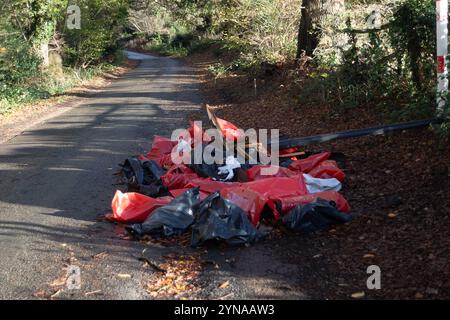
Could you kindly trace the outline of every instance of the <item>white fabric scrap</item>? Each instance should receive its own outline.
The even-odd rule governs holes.
[[[308,174],[303,174],[307,189],[309,193],[316,193],[326,191],[340,191],[342,187],[342,185],[340,181],[335,178],[327,179],[325,179],[315,178]]]
[[[234,176],[234,174],[233,170],[241,167],[241,165],[238,160],[239,159],[232,157],[234,156],[228,156],[225,161],[226,165],[223,166],[218,168],[218,171],[219,175],[226,174],[227,174],[227,176],[224,180],[226,181],[231,180]]]

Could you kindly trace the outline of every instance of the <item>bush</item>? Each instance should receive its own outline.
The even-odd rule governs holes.
[[[85,68],[91,65],[100,63],[103,57],[119,49],[118,45],[121,35],[122,28],[127,18],[127,0],[80,0],[75,2],[81,7],[82,25],[80,30],[65,30],[65,36],[66,46],[64,52],[66,65]]]
[[[435,109],[435,81],[436,77],[434,57],[435,39],[435,3],[425,0],[403,0],[394,3],[378,3],[375,7],[359,6],[351,6],[347,8],[347,16],[346,25],[334,28],[334,36],[344,35],[345,42],[342,46],[327,47],[323,45],[333,43],[324,41],[317,50],[319,61],[319,68],[324,72],[332,74],[327,80],[319,79],[325,86],[331,97],[336,97],[340,106],[345,107],[370,106],[375,107],[375,111],[382,116],[387,116],[388,120],[395,121],[432,116]],[[374,10],[381,10],[384,24],[380,30],[367,30],[366,18]]]
[[[65,0],[54,0],[48,1],[30,0],[28,1],[7,1],[1,5],[0,20],[0,114],[7,112],[13,108],[34,100],[64,93],[69,88],[110,68],[112,64],[122,63],[124,57],[119,45],[123,27],[127,18],[128,0],[77,0],[69,3],[80,5],[82,25],[80,30],[67,30],[65,23],[65,11],[69,2]],[[42,65],[47,45],[50,49],[63,48],[63,61],[65,67],[63,71],[59,59],[57,64],[58,72],[54,72],[56,64],[51,65],[47,68]]]
[[[35,80],[40,78],[41,74],[40,66],[41,60],[34,52],[27,42],[17,36],[9,36],[7,37],[0,37],[0,114],[9,110],[13,104],[26,100],[49,96],[45,93],[41,92],[35,88],[33,84]]]
[[[21,38],[14,36],[7,37],[0,37],[0,47],[2,50],[0,53],[0,89],[9,88],[16,85],[23,85],[31,78],[39,76],[41,60],[34,52],[30,46]]]
[[[167,56],[186,56],[188,53],[188,48],[183,46],[182,46],[181,42],[178,42],[177,45],[173,45],[173,42],[168,38],[164,37],[164,38],[157,35],[152,38],[144,47],[144,49],[155,52],[162,55]]]
[[[189,33],[185,33],[183,34],[177,34],[173,39],[171,42],[171,46],[174,47],[182,47],[187,48],[191,47],[192,44],[195,38],[193,34]]]
[[[32,101],[62,94],[72,87],[84,80],[89,79],[111,69],[113,65],[121,62],[124,58],[123,52],[118,51],[108,57],[109,62],[87,68],[78,68],[68,67],[64,68],[64,76],[60,78],[55,77],[45,71],[41,70],[41,58],[37,56],[34,50],[20,37],[0,37],[0,115],[8,112],[15,108]]]
[[[151,40],[147,47],[159,52],[169,53],[174,52],[178,54],[186,52],[182,48],[186,48],[191,52],[201,50],[215,44],[214,51],[218,56],[228,52],[237,52],[239,59],[234,65],[239,66],[256,66],[263,62],[275,63],[285,61],[295,57],[297,31],[300,14],[301,0],[285,0],[281,1],[265,0],[228,0],[220,1],[200,0],[198,1],[148,1],[152,3],[151,9],[147,9],[146,21],[155,26],[155,31],[162,30],[170,35],[170,41],[161,41],[160,43]],[[132,16],[132,27],[137,28],[135,18],[139,16],[135,12]],[[161,24],[161,20],[156,18],[162,16],[164,12],[165,29]],[[171,24],[172,28],[166,26]]]

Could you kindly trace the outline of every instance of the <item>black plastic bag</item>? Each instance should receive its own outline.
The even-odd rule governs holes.
[[[219,175],[218,173],[218,169],[220,165],[214,164],[190,164],[189,167],[196,173],[201,177],[206,178],[210,177],[214,179],[215,180],[221,180],[225,178],[227,174]]]
[[[169,195],[167,188],[162,183],[160,179],[162,175],[164,175],[166,171],[153,160],[140,160],[134,157],[132,157],[125,160],[124,164],[120,165],[122,166],[121,174],[124,176],[127,187],[127,191],[132,192],[138,192],[151,197],[156,197]]]
[[[262,237],[262,236],[249,220],[246,214],[242,209],[231,202],[222,198],[218,192],[215,192],[202,201],[198,209],[195,223],[192,227],[192,233],[191,246],[197,246],[209,240],[222,240],[231,245],[237,245],[255,241]]]
[[[219,168],[225,164],[225,159],[223,159],[223,164],[216,164],[218,163],[208,164],[204,163],[196,164],[195,157],[195,153],[198,152],[197,148],[203,148],[199,150],[203,155],[203,150],[209,145],[204,143],[204,144],[196,146],[191,152],[191,164],[188,166],[201,177],[206,178],[212,178],[213,180],[224,181],[228,174],[219,174]],[[214,156],[215,154],[215,149],[213,149],[211,155]]]
[[[122,169],[121,171],[123,175],[127,178],[130,184],[143,185],[148,185],[160,179],[166,172],[163,168],[158,165],[155,161],[151,160],[140,160],[134,157],[132,157],[125,160],[124,164],[121,165]]]
[[[167,171],[157,164],[154,160],[145,160],[147,161],[142,161],[142,166],[144,169],[144,179],[143,184],[147,184],[147,179],[150,179],[149,183],[150,182],[156,180],[160,180],[161,176],[163,176],[166,172]]]
[[[157,181],[150,185],[139,185],[139,188],[135,191],[137,192],[147,196],[155,198],[160,197],[167,196],[171,196],[171,194],[167,188],[159,181]]]
[[[308,233],[325,229],[334,224],[349,222],[352,218],[351,214],[342,213],[338,211],[334,202],[325,200],[319,198],[315,202],[303,205],[299,204],[281,219],[286,224],[288,228],[298,232]]]
[[[187,230],[194,221],[194,215],[200,202],[199,189],[196,187],[185,192],[173,200],[168,204],[155,210],[142,224],[132,224],[126,228],[129,232],[135,235],[140,236],[147,234],[161,234],[165,236],[170,236],[182,233]]]

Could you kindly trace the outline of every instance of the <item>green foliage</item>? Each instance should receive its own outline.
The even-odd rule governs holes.
[[[248,19],[248,23],[244,25],[246,29],[243,33],[245,35],[243,38],[247,46],[251,46],[252,50],[246,53],[251,53],[258,62],[263,62],[274,63],[286,61],[295,57],[296,49],[296,41],[300,12],[300,2],[296,0],[273,1],[271,0],[255,0],[251,1],[244,1],[246,16],[244,21]]]
[[[80,6],[81,10],[82,24],[81,29],[65,30],[66,47],[64,52],[66,56],[65,63],[71,65],[78,67],[86,68],[91,65],[99,63],[105,55],[112,53],[118,49],[118,41],[120,38],[122,29],[127,17],[127,0],[78,0],[73,3]]]
[[[187,55],[188,53],[188,49],[184,47],[180,46],[173,46],[169,44],[165,43],[160,43],[162,44],[150,44],[146,45],[146,49],[157,53],[164,56],[182,57]]]
[[[188,47],[190,43],[190,40],[182,40],[191,38],[188,36],[184,37],[184,35],[180,35],[176,37],[176,41],[172,40],[168,37],[163,37],[160,35],[152,35],[150,41],[143,47],[147,50],[152,51],[165,56],[178,56],[176,57],[186,56],[188,53]]]
[[[328,57],[321,56],[322,60],[320,66],[325,72],[330,72],[330,79],[319,79],[333,98],[337,98],[340,106],[348,108],[361,106],[374,107],[376,111],[381,116],[393,121],[405,120],[432,116],[435,109],[435,81],[436,77],[434,57],[435,45],[435,3],[425,0],[404,0],[395,3],[395,6],[391,3],[385,5],[384,25],[381,29],[373,30],[365,30],[366,24],[359,24],[358,28],[354,28],[355,19],[348,18],[344,32],[346,44],[337,49],[327,51]],[[352,13],[360,9],[366,15],[371,12],[363,6],[357,8],[353,7],[349,9]]]
[[[421,0],[409,0],[402,3],[391,19],[388,31],[391,46],[395,48],[395,52],[397,59],[405,58],[408,67],[410,72],[411,79],[418,90],[430,85],[430,80],[435,81],[431,78],[434,72],[434,56],[436,45],[435,36],[435,27],[436,23],[435,16],[435,5],[433,2]]]
[[[4,90],[0,90],[0,115],[7,113],[16,108],[20,107],[24,104],[32,102],[39,99],[45,99],[54,96],[62,95],[68,90],[84,81],[91,79],[104,73],[114,68],[113,64],[106,63],[88,68],[88,69],[68,67],[64,69],[64,79],[56,79],[44,73],[34,78],[29,79],[25,84],[21,85],[17,84],[5,87]],[[117,59],[122,59],[118,54]]]
[[[148,0],[147,16],[148,24],[154,25],[157,15],[161,16],[161,12],[170,13],[170,17],[165,16],[165,23],[174,27],[163,29],[160,24],[154,28],[162,33],[168,34],[169,40],[159,41],[154,38],[149,41],[148,47],[161,53],[187,53],[181,48],[186,48],[188,52],[198,51],[205,48],[210,48],[214,43],[214,52],[218,55],[229,53],[238,56],[233,68],[256,66],[264,62],[275,63],[291,59],[295,56],[296,40],[301,0],[225,0],[221,1],[201,0],[194,1],[190,0],[156,1]],[[143,29],[134,20],[139,15],[133,14],[133,27]]]
[[[231,68],[230,66],[225,66],[225,65],[221,63],[217,63],[208,67],[208,72],[212,74],[213,75],[215,79],[217,79],[225,75]]]
[[[15,85],[25,85],[28,79],[38,76],[40,73],[40,66],[41,60],[34,52],[27,42],[26,42],[18,36],[15,35],[11,36],[0,37],[0,47],[3,53],[0,53],[0,91]]]
[[[66,11],[69,1],[65,0],[4,0],[0,5],[0,115],[14,108],[31,101],[64,93],[68,89],[84,80],[99,74],[111,68],[111,64],[120,63],[124,59],[123,54],[118,49],[121,32],[127,18],[128,0],[87,0],[71,1],[70,4],[78,4],[81,8],[82,30],[68,30],[65,25]],[[56,77],[43,67],[41,53],[39,49],[41,44],[51,44],[53,49],[62,48],[65,68],[63,73]]]
[[[208,50],[211,50],[213,54],[217,56],[221,56],[225,51],[222,47],[222,42],[216,39],[211,39],[205,38],[198,41],[193,41],[189,49],[189,53],[204,52]]]
[[[4,9],[8,22],[23,34],[26,40],[33,44],[39,44],[47,41],[54,35],[57,23],[64,16],[63,12],[67,5],[68,1],[66,0],[48,0],[44,1],[38,0],[5,0]]]
[[[0,114],[5,112],[10,109],[12,103],[29,99],[36,97],[45,97],[48,95],[42,95],[33,87],[33,82],[40,78],[41,74],[40,66],[41,60],[35,53],[27,42],[18,35],[13,33],[12,35],[4,36],[0,37]]]
[[[435,129],[437,133],[441,136],[445,138],[450,138],[450,108],[447,107],[447,109],[443,111],[441,115],[440,115],[442,119],[444,119],[443,123],[434,126]],[[447,96],[447,100],[448,102],[450,97],[450,92]],[[450,171],[450,166],[449,169]]]

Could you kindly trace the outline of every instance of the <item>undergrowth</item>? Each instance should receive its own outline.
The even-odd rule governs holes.
[[[62,95],[69,90],[85,81],[92,79],[114,69],[124,61],[124,54],[119,52],[114,55],[109,61],[87,68],[64,67],[62,76],[57,77],[53,74],[38,69],[28,71],[28,75],[33,75],[29,77],[25,74],[23,79],[12,81],[13,82],[0,81],[0,116],[9,113],[25,104],[30,103],[37,100],[50,98],[50,97]],[[17,71],[11,72],[17,75]]]

